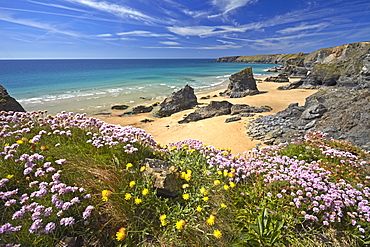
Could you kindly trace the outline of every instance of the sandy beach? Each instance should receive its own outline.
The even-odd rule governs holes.
[[[271,115],[284,109],[291,103],[297,103],[302,106],[305,102],[305,98],[316,92],[318,90],[306,90],[302,89],[286,90],[281,91],[276,88],[288,83],[284,83],[263,82],[256,84],[261,94],[241,98],[211,97],[219,94],[222,90],[197,95],[198,103],[206,104],[212,101],[219,101],[226,100],[234,104],[246,104],[257,107],[268,105],[274,109],[270,112],[257,114],[253,117],[243,118],[240,121],[225,123],[225,119],[230,118],[230,115],[220,116],[184,124],[178,124],[178,121],[182,119],[184,115],[194,111],[194,109],[188,110],[173,114],[169,117],[159,118],[154,117],[153,114],[158,108],[157,106],[152,113],[146,113],[128,116],[117,116],[126,111],[112,110],[110,115],[93,115],[106,122],[123,126],[129,125],[135,127],[143,129],[152,135],[156,141],[163,145],[188,139],[196,139],[201,141],[205,144],[221,148],[231,148],[233,154],[241,153],[252,149],[260,142],[256,140],[251,140],[246,134],[246,126],[249,121],[261,115]],[[155,121],[144,123],[139,121],[150,118]],[[210,99],[199,99],[203,96],[211,95]],[[298,79],[289,81],[292,82]]]

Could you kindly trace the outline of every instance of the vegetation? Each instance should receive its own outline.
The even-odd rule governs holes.
[[[46,116],[45,112],[20,113],[0,112],[0,205],[2,212],[0,220],[0,246],[54,246],[67,237],[76,237],[85,246],[364,246],[369,244],[370,218],[369,153],[344,142],[332,140],[320,132],[309,133],[303,138],[293,142],[233,155],[227,150],[205,145],[197,140],[188,140],[163,146],[155,142],[151,136],[140,129],[111,125],[84,115],[63,112],[54,116]],[[172,164],[170,170],[175,175],[178,185],[178,197],[168,198],[158,196],[151,177],[147,176],[142,161],[146,158],[153,158],[167,161]]]

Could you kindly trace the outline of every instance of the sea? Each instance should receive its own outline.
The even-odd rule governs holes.
[[[150,102],[159,102],[187,84],[195,89],[195,93],[207,93],[227,87],[229,76],[251,65],[255,77],[261,77],[271,74],[265,70],[274,66],[274,64],[219,63],[213,63],[214,59],[57,59],[53,60],[0,60],[0,84],[6,88],[9,94],[13,97],[28,111],[47,110],[51,115],[62,111],[94,114],[109,111],[113,105],[126,105],[131,106],[143,104]]]

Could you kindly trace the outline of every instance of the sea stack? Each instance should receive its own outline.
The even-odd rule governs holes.
[[[25,112],[24,108],[12,97],[8,94],[7,90],[2,86],[0,84],[0,111],[10,111],[21,112]]]
[[[259,93],[256,82],[253,76],[252,67],[248,67],[230,76],[227,90],[222,93],[221,92],[221,96],[226,96],[232,98],[239,98],[244,97],[250,95],[254,95]]]

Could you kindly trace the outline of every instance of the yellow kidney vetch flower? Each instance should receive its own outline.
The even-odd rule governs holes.
[[[129,184],[129,186],[131,189],[134,185],[135,187],[136,182],[135,181],[131,181]]]
[[[10,179],[15,176],[10,174],[5,177],[8,179]]]
[[[222,237],[222,232],[218,230],[214,230],[213,234],[217,239],[218,237],[218,239]]]
[[[220,180],[214,180],[214,184],[215,186],[219,186],[221,184]]]
[[[159,219],[161,223],[161,226],[165,226],[169,223],[168,222],[166,218],[168,217],[164,214],[160,216]]]
[[[215,221],[215,216],[213,215],[209,215],[211,216],[207,219],[206,223],[207,221],[207,224],[212,225],[214,225]]]
[[[196,210],[199,212],[201,212],[203,208],[199,206],[197,206]]]
[[[138,198],[135,198],[134,203],[138,205],[139,204],[142,202],[142,199]]]
[[[145,166],[141,166],[140,171],[141,172],[145,171],[146,169],[146,167]]]
[[[101,193],[102,197],[102,201],[107,202],[109,200],[109,196],[110,196],[112,192],[109,190],[103,190]]]
[[[21,140],[17,140],[16,143],[18,144],[22,144],[25,143]]]
[[[131,163],[127,163],[126,165],[126,169],[128,169],[132,167],[134,165]]]
[[[144,196],[148,194],[149,192],[150,191],[146,188],[145,187],[142,191],[142,195],[144,195]]]
[[[184,220],[179,220],[181,221],[177,221],[175,225],[177,230],[182,230],[186,223],[186,221]]]
[[[206,202],[209,200],[209,197],[203,197],[202,200]]]
[[[231,181],[230,180],[229,185],[232,189],[233,188],[237,185],[233,182]]]
[[[222,208],[227,208],[227,205],[223,203],[221,203],[220,206]]]
[[[122,227],[116,232],[116,240],[121,241],[123,241],[126,237],[126,228]]]
[[[223,186],[224,190],[229,190],[229,185],[225,185]]]
[[[129,193],[126,193],[125,196],[124,200],[125,199],[126,200],[130,200],[132,197],[133,196]]]
[[[190,195],[188,194],[183,194],[182,196],[184,200],[188,200],[190,197]]]
[[[200,190],[201,194],[206,195],[209,193],[207,191],[203,186]]]

